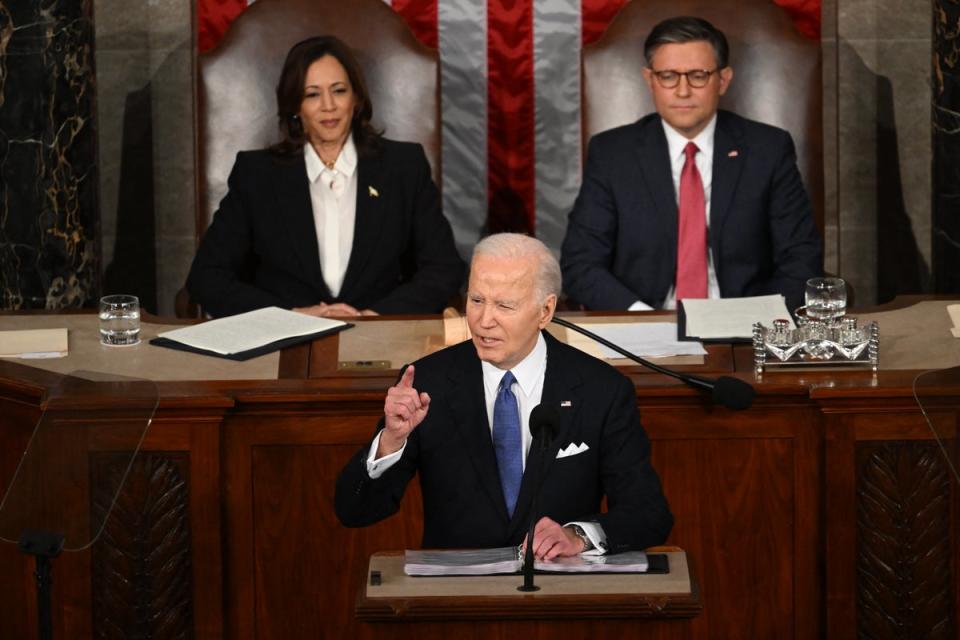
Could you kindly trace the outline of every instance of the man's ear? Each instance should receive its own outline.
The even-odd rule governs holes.
[[[719,95],[724,95],[726,92],[732,80],[734,73],[732,67],[728,66],[719,71],[720,85]]]
[[[645,80],[652,91],[653,88],[653,74],[652,70],[648,67],[644,67],[642,71]]]
[[[541,310],[541,316],[539,326],[542,329],[548,325],[552,319],[556,309],[557,301],[557,296],[554,294],[550,294],[544,301]]]

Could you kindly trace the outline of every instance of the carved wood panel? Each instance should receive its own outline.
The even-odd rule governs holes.
[[[945,459],[935,442],[886,441],[860,444],[857,453],[857,634],[859,638],[881,639],[956,638],[952,602],[950,515],[951,487]]]
[[[92,550],[93,637],[104,639],[185,639],[193,637],[191,544],[189,514],[189,457],[187,453],[141,452],[137,456],[100,537]],[[121,453],[98,453],[91,456],[92,493],[91,498],[95,520],[99,521],[109,507],[112,491],[100,488],[117,486],[112,479],[125,471],[128,456]]]

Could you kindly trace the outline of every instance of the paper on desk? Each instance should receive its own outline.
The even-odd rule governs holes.
[[[214,320],[157,334],[161,338],[165,338],[190,346],[226,355],[240,353],[288,338],[310,335],[333,329],[345,325],[342,321],[312,316],[275,307],[268,307],[253,311]]]
[[[705,355],[706,351],[699,342],[681,342],[677,340],[677,325],[673,323],[651,323],[640,322],[636,323],[596,324],[579,323],[577,324],[637,355],[644,357],[664,357],[682,355]],[[598,350],[594,341],[587,337],[569,330],[568,341],[571,345],[589,353],[599,353],[604,359],[617,359],[625,356],[600,344]]]
[[[953,325],[951,332],[955,338],[960,338],[960,304],[954,304],[950,305],[947,305],[947,311]]]
[[[753,334],[753,324],[759,322],[771,327],[774,319],[788,319],[791,327],[795,326],[786,305],[784,296],[777,294],[763,296],[715,299],[686,299],[682,302],[686,320],[686,335],[693,338],[715,339],[751,338]]]
[[[68,330],[64,328],[56,328],[52,329],[18,330],[0,331],[0,357],[31,358],[53,358],[64,357],[68,355]]]

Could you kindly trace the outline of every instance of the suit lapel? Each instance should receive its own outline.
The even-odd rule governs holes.
[[[748,151],[742,143],[741,133],[722,112],[718,112],[714,143],[713,169],[711,193],[710,218],[710,242],[715,264],[718,270],[717,276],[720,281],[720,241],[722,229],[729,213],[731,204]]]
[[[645,120],[638,124],[638,133],[636,147],[639,165],[644,182],[654,201],[655,206],[653,214],[656,218],[655,224],[661,228],[671,264],[676,263],[677,233],[677,203],[671,170],[671,160],[669,156],[669,150],[660,117],[654,117]],[[644,218],[649,218],[651,212],[642,212]]]
[[[274,183],[278,205],[277,216],[286,227],[289,244],[300,263],[306,280],[314,285],[322,297],[328,297],[329,293],[321,273],[317,235],[313,214],[309,186],[304,159],[301,153],[296,159],[277,161],[274,165],[276,169]]]
[[[353,244],[339,298],[345,299],[349,297],[358,283],[366,265],[378,244],[383,228],[382,219],[384,208],[380,201],[391,194],[382,193],[384,183],[380,156],[360,156],[357,165],[357,179],[356,212]]]
[[[541,461],[539,478],[541,485],[549,474],[560,448],[570,440],[570,435],[581,405],[580,387],[583,381],[572,365],[566,362],[554,338],[545,332],[544,334],[547,345],[547,365],[541,399],[541,403],[558,407],[560,414],[560,422],[553,439]],[[529,525],[530,511],[535,490],[531,467],[529,463],[525,468],[514,516],[510,522],[510,536],[514,535],[518,529],[525,529]],[[534,453],[532,449],[527,462],[532,460]]]
[[[453,390],[450,401],[455,424],[464,446],[467,450],[479,483],[484,489],[504,523],[509,520],[504,499],[486,410],[482,371],[479,360],[471,343],[460,365],[451,370],[450,381]]]

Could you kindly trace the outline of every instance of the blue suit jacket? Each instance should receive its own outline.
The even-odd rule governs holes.
[[[677,240],[677,207],[666,140],[659,115],[653,114],[633,124],[600,133],[591,140],[581,189],[569,218],[561,259],[565,291],[571,299],[592,309],[626,309],[638,299],[656,308],[661,307],[675,279]],[[805,281],[822,273],[821,244],[809,199],[797,169],[794,145],[787,131],[745,119],[729,112],[719,111],[715,133],[709,236],[721,297],[736,297],[780,293],[786,296],[790,310],[802,304]]]
[[[370,308],[382,314],[425,313],[440,312],[449,298],[459,292],[464,267],[455,247],[450,225],[441,212],[438,191],[431,178],[428,164],[421,145],[382,140],[379,152],[358,158],[355,233],[345,277],[338,296],[334,298],[323,280],[305,162],[302,152],[288,158],[265,150],[239,153],[228,182],[229,188],[197,252],[186,284],[192,299],[214,316],[231,315],[267,306],[302,307],[324,302],[345,302],[359,309]]]
[[[468,341],[423,358],[416,363],[415,388],[429,393],[432,401],[426,418],[411,434],[400,460],[374,481],[366,472],[367,445],[348,462],[336,482],[335,513],[344,525],[354,527],[372,524],[396,513],[408,482],[419,472],[424,508],[424,548],[486,548],[516,545],[523,541],[531,515],[533,483],[528,463],[513,517],[507,516],[486,412],[481,365],[473,343]],[[541,402],[558,406],[562,422],[546,456],[537,511],[562,524],[571,521],[596,521],[604,528],[610,552],[644,548],[664,542],[674,522],[651,461],[649,440],[639,421],[634,385],[614,368],[546,335],[547,365]],[[556,460],[557,451],[571,443],[587,443],[588,451]],[[608,512],[599,513],[602,497],[607,496]]]

